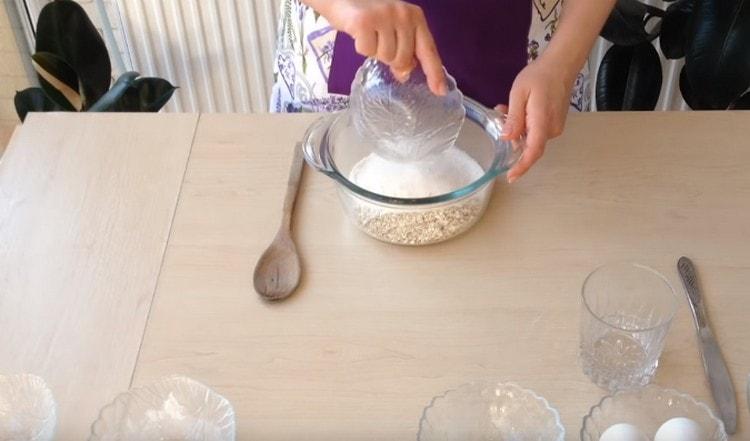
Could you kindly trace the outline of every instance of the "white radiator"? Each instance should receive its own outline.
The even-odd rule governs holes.
[[[114,29],[120,21],[126,47],[125,66],[146,75],[163,77],[180,87],[167,108],[172,111],[195,112],[246,112],[267,110],[272,80],[272,58],[276,32],[277,0],[116,0],[120,17],[109,17]]]

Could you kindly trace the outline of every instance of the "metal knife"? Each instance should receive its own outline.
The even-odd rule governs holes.
[[[706,373],[714,400],[718,408],[720,416],[725,425],[726,432],[730,435],[736,433],[737,417],[737,408],[735,392],[730,375],[718,344],[709,323],[702,295],[698,285],[695,269],[691,260],[686,257],[681,257],[678,261],[678,270],[686,290],[697,330],[700,350],[704,368]]]

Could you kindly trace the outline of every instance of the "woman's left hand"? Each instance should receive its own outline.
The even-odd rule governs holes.
[[[516,139],[526,134],[526,148],[521,159],[507,174],[508,183],[513,183],[524,174],[543,155],[547,141],[562,134],[570,104],[570,97],[577,70],[573,75],[560,74],[566,69],[561,69],[562,65],[551,58],[546,58],[544,54],[528,65],[519,73],[514,82],[510,93],[508,113],[503,133],[504,139]]]

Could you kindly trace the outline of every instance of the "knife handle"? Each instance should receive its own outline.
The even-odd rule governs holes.
[[[707,373],[711,390],[722,420],[724,421],[726,431],[729,435],[736,433],[737,415],[737,410],[735,392],[729,371],[718,344],[710,328],[704,327],[698,331],[700,342],[700,350],[705,372]]]
[[[691,310],[694,317],[696,326],[699,333],[704,328],[708,327],[707,315],[703,304],[700,290],[698,286],[697,278],[693,263],[688,257],[681,257],[678,261],[678,271],[685,287],[688,297]]]
[[[730,435],[736,433],[737,415],[737,410],[735,392],[727,366],[716,339],[710,327],[702,295],[698,283],[695,269],[691,259],[682,256],[678,261],[678,271],[685,287],[697,330],[700,352],[704,368],[707,375],[712,394],[721,418],[725,425],[726,432]]]

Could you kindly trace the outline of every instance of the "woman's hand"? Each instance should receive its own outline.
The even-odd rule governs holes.
[[[522,135],[526,134],[526,148],[521,159],[507,174],[508,183],[512,183],[522,176],[543,155],[547,141],[562,134],[569,108],[569,102],[573,84],[577,71],[568,75],[562,74],[561,65],[550,57],[545,58],[545,54],[527,66],[517,76],[511,89],[508,110],[508,115],[503,134],[505,139],[516,139]]]
[[[527,171],[544,153],[546,141],[561,134],[563,130],[569,106],[569,99],[575,79],[588,56],[594,43],[616,0],[565,0],[558,28],[548,47],[538,59],[529,65],[520,73],[515,81],[510,94],[509,115],[510,126],[505,138],[514,140],[526,132],[527,149],[519,163],[507,173],[509,182],[515,181]]]
[[[363,56],[376,58],[390,67],[397,79],[406,80],[418,61],[426,75],[428,84],[433,93],[443,96],[447,91],[441,59],[421,8],[400,0],[304,0],[325,17],[333,27],[350,35],[355,41],[356,51]]]

